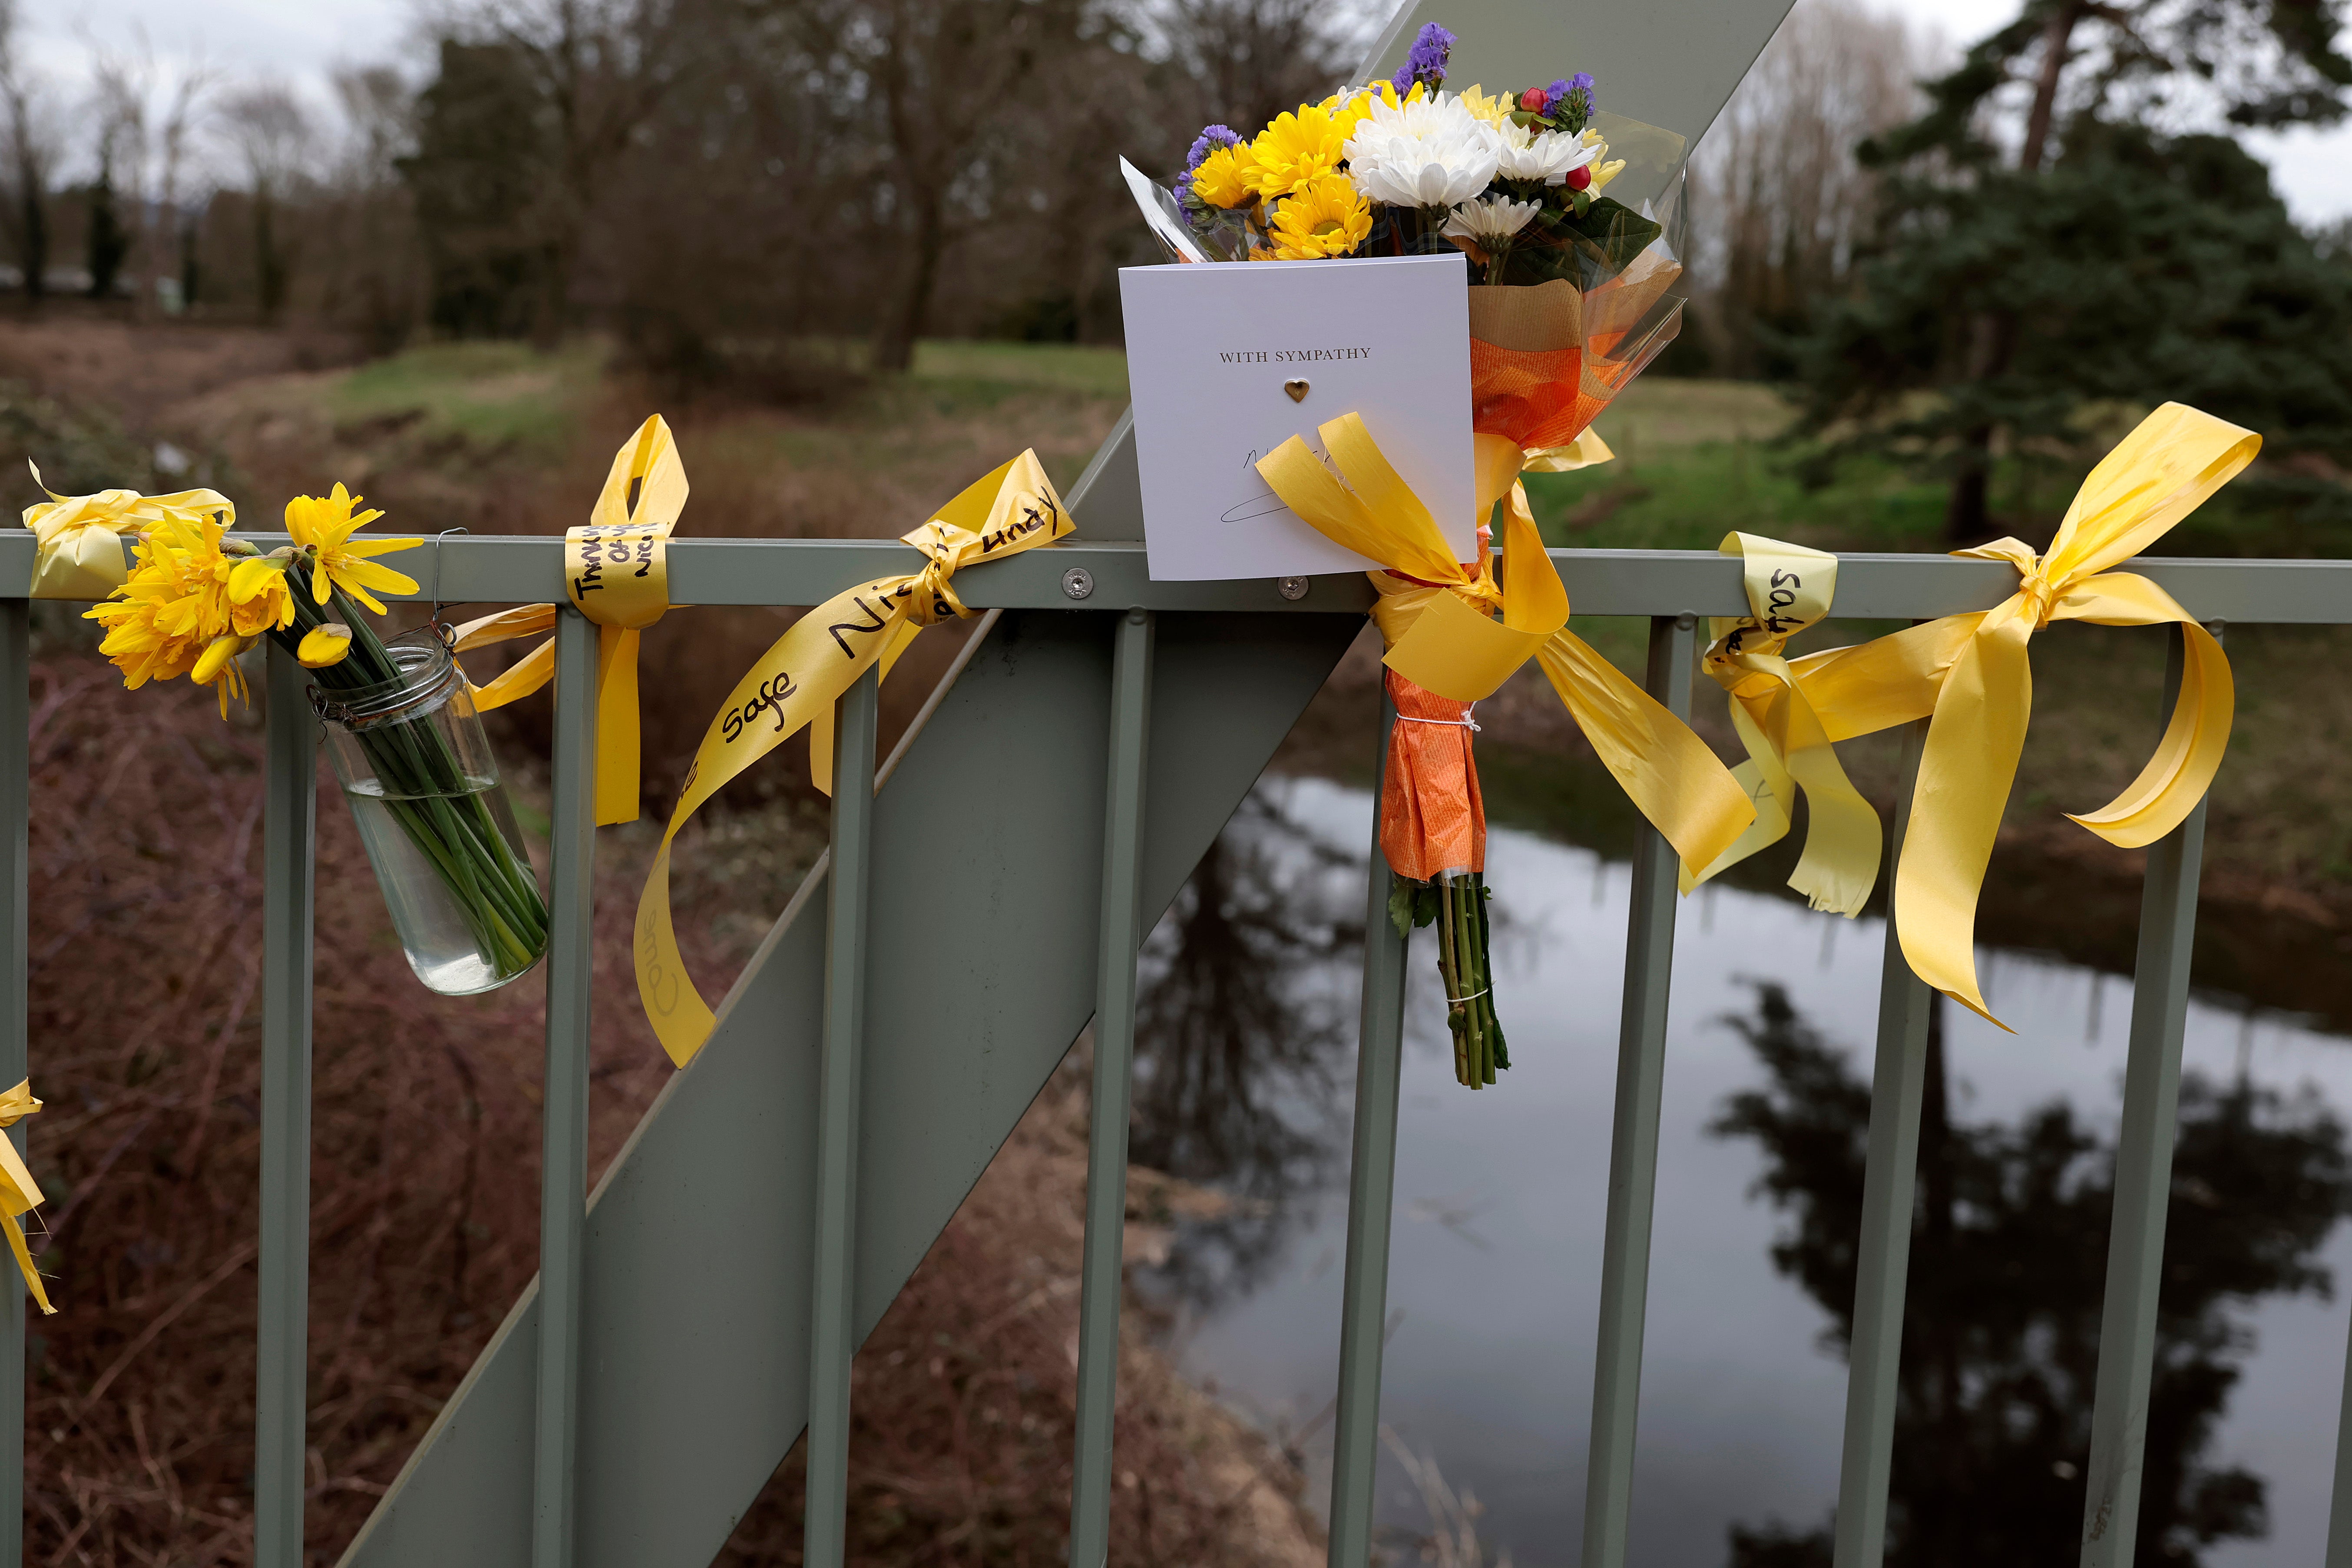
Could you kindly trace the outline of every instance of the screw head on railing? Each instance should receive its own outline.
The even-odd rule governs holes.
[[[1083,567],[1072,566],[1063,574],[1062,584],[1066,595],[1073,600],[1082,600],[1089,597],[1094,589],[1094,582],[1090,573]]]
[[[1277,578],[1276,585],[1278,593],[1285,600],[1295,602],[1302,599],[1309,593],[1310,580],[1306,576],[1292,575]]]
[[[1694,629],[1696,624],[1697,617],[1692,613],[1685,612],[1676,616],[1675,624],[1677,630],[1687,631]]]

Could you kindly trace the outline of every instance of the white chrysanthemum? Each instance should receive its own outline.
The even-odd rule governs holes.
[[[1496,177],[1518,181],[1537,181],[1554,185],[1562,184],[1571,170],[1591,165],[1606,149],[1596,134],[1548,131],[1532,136],[1528,128],[1512,123],[1502,127]]]
[[[1495,176],[1500,148],[1500,134],[1452,95],[1442,93],[1420,101],[1391,105],[1376,98],[1370,103],[1368,116],[1343,148],[1350,179],[1370,200],[1392,205],[1447,208],[1480,195]]]
[[[1441,232],[1445,237],[1468,240],[1490,250],[1523,228],[1541,210],[1538,202],[1516,202],[1503,195],[1468,202],[1455,207]]]

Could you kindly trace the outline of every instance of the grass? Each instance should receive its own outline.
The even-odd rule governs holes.
[[[511,342],[467,342],[426,345],[369,363],[331,383],[325,402],[340,426],[415,427],[425,438],[451,438],[479,450],[554,455],[569,449],[583,406],[602,377],[607,350],[600,343],[582,339],[550,353]]]
[[[1124,400],[1128,395],[1126,356],[1119,349],[1077,344],[1029,343],[972,340],[931,340],[919,343],[911,374],[916,382],[986,384],[1060,390]]]
[[[1849,460],[1828,486],[1809,490],[1794,473],[1798,453],[1777,440],[1789,423],[1790,408],[1772,388],[1761,384],[1647,378],[1636,383],[1594,425],[1617,456],[1608,464],[1570,474],[1528,476],[1529,499],[1549,542],[1563,547],[1714,549],[1729,531],[1752,532],[1822,548],[1867,551],[1941,550],[1945,485],[1886,459]],[[2032,538],[2053,531],[2083,471],[2041,460],[2004,459],[1996,468],[1991,495],[2000,524]]]

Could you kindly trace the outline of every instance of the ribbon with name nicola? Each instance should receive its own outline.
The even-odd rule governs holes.
[[[565,549],[565,587],[572,605],[599,626],[599,652],[595,820],[600,826],[633,822],[639,816],[641,752],[637,671],[639,635],[671,608],[667,574],[667,543],[690,491],[673,435],[660,416],[650,416],[618,451],[586,525],[568,530]],[[551,603],[520,606],[463,625],[453,632],[453,651],[460,652],[551,631],[556,611]],[[467,689],[477,710],[486,711],[535,693],[553,678],[553,643],[551,637],[490,681]]]
[[[2179,826],[2210,787],[2226,749],[2234,707],[2231,668],[2218,641],[2185,609],[2145,576],[2110,570],[2150,545],[2248,465],[2260,448],[2260,436],[2183,405],[2167,404],[2150,415],[2095,467],[2082,485],[2046,554],[2011,538],[1956,554],[2011,563],[2020,574],[2017,592],[1991,611],[1947,616],[1861,645],[1790,661],[1803,695],[1832,742],[1929,717],[1905,845],[1895,873],[1893,912],[1905,956],[1917,977],[1996,1024],[1979,990],[1972,952],[1977,900],[2018,765],[2032,709],[2031,638],[2054,620],[2116,626],[2179,625],[2184,655],[2179,696],[2156,751],[2137,778],[2107,805],[2070,818],[2115,846],[2145,847]]]
[[[1719,857],[1695,874],[1685,866],[1680,879],[1683,892],[1782,839],[1791,826],[1796,793],[1802,789],[1810,810],[1805,848],[1788,885],[1807,896],[1812,909],[1853,917],[1862,911],[1878,875],[1882,835],[1876,813],[1848,779],[1817,713],[1782,652],[1790,639],[1829,616],[1835,591],[1837,559],[1833,554],[1735,531],[1719,545],[1719,552],[1742,558],[1749,616],[1713,618],[1704,669],[1727,690],[1730,718],[1748,756],[1733,773],[1757,808],[1757,820]]]
[[[635,922],[635,964],[641,999],[667,1053],[681,1067],[701,1047],[716,1020],[687,971],[677,942],[670,903],[669,869],[672,843],[685,825],[719,789],[800,730],[831,715],[839,697],[877,660],[892,660],[922,628],[952,617],[971,617],[950,585],[957,570],[1055,542],[1073,529],[1066,510],[1034,451],[1025,451],[971,485],[903,540],[928,558],[918,572],[874,580],[840,594],[801,617],[740,679],[702,738],[642,891]],[[829,754],[818,763],[829,780]]]

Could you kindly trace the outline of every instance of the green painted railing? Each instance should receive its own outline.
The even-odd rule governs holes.
[[[1153,584],[1136,543],[1095,539],[1036,552],[960,577],[958,590],[975,609],[1055,609],[1086,617],[1110,644],[1093,1122],[1086,1208],[1072,1562],[1096,1568],[1107,1557],[1136,951],[1153,916],[1140,894],[1156,638],[1186,616],[1240,626],[1271,616],[1359,617],[1370,595],[1360,576],[1318,579],[1296,600],[1268,583]],[[300,670],[273,651],[268,679],[256,1562],[294,1568],[302,1561],[314,731]],[[583,1416],[581,1354],[593,818],[594,629],[567,609],[559,616],[542,1201],[530,1546],[534,1568],[566,1568],[583,1558],[573,1455]],[[2147,857],[2083,1539],[2084,1568],[2123,1568],[2133,1553],[2202,834],[2202,807]],[[869,679],[843,698],[828,897],[808,1340],[809,1563],[838,1563],[844,1555],[850,1363],[860,1332],[851,1297],[860,1235],[857,1150],[874,840],[876,691]],[[1645,828],[1635,852],[1585,1508],[1584,1563],[1616,1568],[1627,1555],[1676,900],[1673,851]],[[1925,1050],[1927,999],[1888,932],[1883,976],[1836,1540],[1838,1568],[1871,1568],[1882,1559]],[[1361,1568],[1370,1556],[1407,946],[1385,918],[1388,872],[1371,854],[1330,1521],[1333,1568]],[[1742,610],[1738,563],[1693,552],[1555,552],[1579,612],[1649,619],[1648,690],[1686,713],[1701,617]],[[0,600],[0,1079],[26,1073],[28,604]],[[676,541],[674,592],[687,604],[807,605],[905,563],[895,542]],[[2352,563],[2168,560],[2136,565],[2219,632],[2224,623],[2352,624]],[[1914,619],[1992,606],[2012,589],[2009,566],[1938,557],[1862,555],[1841,563],[1841,613]],[[467,538],[440,545],[443,596],[466,601],[559,600],[560,540]],[[0,1510],[20,1510],[25,1310],[20,1286],[0,1292]],[[2350,1452],[2341,1454],[2327,1563],[2352,1568]],[[29,581],[30,539],[0,537],[0,584]],[[0,1566],[22,1562],[21,1532],[0,1531]],[[993,621],[977,631],[957,672],[984,646]]]

